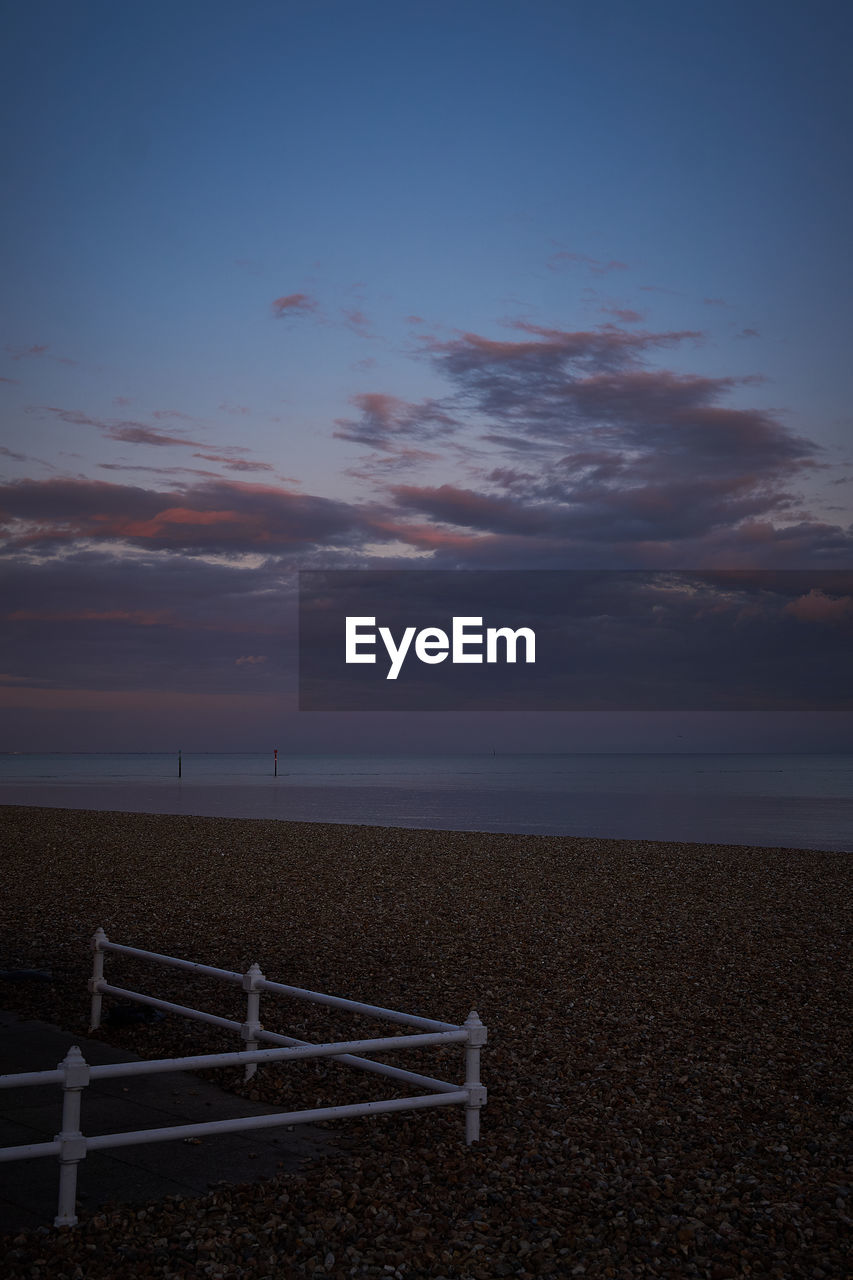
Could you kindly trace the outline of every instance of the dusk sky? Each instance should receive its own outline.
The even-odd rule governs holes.
[[[565,715],[491,716],[295,713],[296,571],[310,568],[853,569],[851,402],[851,7],[845,3],[471,2],[79,3],[12,2],[7,6],[0,83],[4,114],[0,516],[3,537],[0,749],[491,748],[496,738],[525,750],[732,745],[731,720]],[[742,720],[742,748],[850,745],[850,721],[781,714]],[[815,596],[798,608],[803,627],[850,619],[850,597]]]

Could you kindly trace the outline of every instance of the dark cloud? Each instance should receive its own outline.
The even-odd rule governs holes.
[[[60,560],[48,558],[34,562],[27,554],[9,556],[5,565],[0,648],[0,667],[16,679],[58,689],[122,689],[242,691],[248,679],[257,680],[259,689],[280,690],[290,679],[295,645],[294,572],[272,558],[261,567],[246,567],[172,553],[128,556],[111,550],[71,550]],[[246,655],[269,655],[269,662],[236,664]]]
[[[166,476],[174,480],[181,475],[195,475],[207,477],[216,477],[218,473],[210,470],[193,467],[175,466],[155,466],[139,464],[121,463],[98,463],[96,469],[119,472],[139,472]]]
[[[253,472],[262,471],[273,472],[275,469],[273,465],[265,462],[254,462],[249,460],[230,457],[228,455],[197,452],[192,456],[217,463],[230,470],[242,472]]]
[[[95,426],[106,438],[127,444],[149,446],[160,448],[177,447],[195,449],[194,457],[217,463],[232,471],[245,472],[275,472],[275,467],[269,463],[243,458],[248,451],[244,446],[224,446],[217,452],[209,452],[211,446],[196,438],[162,430],[139,421],[98,419],[82,412],[47,405],[45,409],[71,425]],[[176,418],[192,420],[190,416],[175,410],[159,410],[152,415],[157,419]],[[124,469],[121,464],[98,464],[100,469]],[[192,472],[193,468],[174,468],[173,473]],[[164,468],[128,468],[132,469],[167,472]],[[248,409],[234,409],[235,412],[248,413]],[[196,469],[198,474],[216,474]],[[223,409],[230,406],[219,405]]]
[[[346,474],[358,479],[373,481],[398,473],[417,468],[429,463],[441,462],[440,454],[421,449],[399,445],[392,450],[386,448],[367,455],[361,462],[346,469]]]
[[[73,410],[56,406],[42,406],[40,411],[52,414],[60,420],[70,425],[95,427],[108,438],[130,444],[151,445],[158,447],[204,447],[203,442],[192,438],[164,431],[137,420],[117,419],[104,420],[79,410]],[[167,416],[161,411],[155,417]],[[30,412],[38,412],[34,407]]]
[[[476,449],[469,452],[468,470],[474,485],[398,485],[389,490],[398,509],[472,535],[472,554],[498,556],[508,547],[515,561],[519,539],[527,539],[531,563],[561,544],[566,555],[608,547],[622,562],[683,563],[688,552],[704,565],[708,549],[724,541],[728,555],[739,541],[773,560],[783,546],[798,542],[798,554],[849,555],[850,533],[809,520],[799,535],[791,524],[800,499],[795,488],[807,470],[819,465],[819,447],[788,429],[772,414],[758,409],[733,407],[725,401],[748,380],[681,373],[648,367],[651,356],[702,338],[695,331],[629,331],[609,324],[590,331],[564,331],[521,321],[514,326],[524,337],[498,340],[467,332],[448,340],[427,339],[423,347],[453,390],[440,404],[440,430],[423,410],[377,394],[361,400],[361,420],[341,425],[340,435],[379,450],[403,434],[414,442],[479,427],[479,438],[490,447],[490,464],[476,473]],[[498,450],[524,464],[496,465]]]
[[[178,436],[139,424],[124,424],[126,425],[103,426],[102,430],[107,437],[125,443],[151,445],[159,447],[198,447],[202,442],[190,438]]]
[[[307,551],[321,546],[354,545],[366,535],[381,539],[383,533],[367,510],[320,497],[299,494],[277,487],[222,479],[160,491],[105,482],[64,479],[43,481],[19,481],[0,485],[0,521],[12,546],[56,545],[78,541],[117,542],[158,550],[235,553],[253,551],[269,555]]]
[[[428,440],[447,435],[456,429],[459,423],[440,402],[433,400],[416,403],[410,403],[382,393],[364,393],[352,397],[351,402],[361,412],[358,419],[337,419],[335,437],[383,450],[397,449],[400,438],[411,437]]]

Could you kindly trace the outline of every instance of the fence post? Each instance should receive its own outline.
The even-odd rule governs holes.
[[[80,1129],[81,1092],[89,1084],[90,1069],[77,1045],[70,1048],[59,1068],[64,1069],[62,1121],[62,1130],[55,1136],[61,1145],[59,1156],[60,1165],[58,1207],[54,1226],[73,1226],[77,1224],[76,1205],[77,1165],[87,1155],[87,1142]]]
[[[246,1019],[241,1028],[241,1037],[245,1041],[245,1050],[256,1050],[259,1046],[257,1034],[261,1027],[259,1019],[260,988],[257,983],[265,978],[258,964],[254,963],[243,976],[242,983],[243,989],[247,994],[247,1000]],[[250,1080],[255,1074],[257,1070],[257,1063],[248,1063],[245,1068],[244,1075],[244,1082]]]
[[[91,946],[94,954],[92,976],[88,983],[88,989],[91,994],[91,1006],[89,1032],[100,1028],[102,1006],[102,996],[97,985],[103,978],[105,954],[101,945],[108,940],[104,930],[99,927],[96,931],[91,941]]]
[[[464,1024],[469,1036],[465,1044],[465,1087],[468,1092],[468,1099],[465,1105],[465,1123],[466,1143],[470,1145],[480,1139],[480,1108],[486,1103],[486,1090],[480,1083],[480,1049],[487,1039],[487,1029],[482,1023],[476,1011],[471,1011]]]

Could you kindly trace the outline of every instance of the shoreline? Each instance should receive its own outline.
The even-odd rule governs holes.
[[[87,1218],[56,1254],[46,1237],[25,1238],[8,1276],[29,1276],[34,1257],[47,1257],[43,1277],[83,1264],[86,1277],[152,1274],[150,1263],[121,1253],[127,1238],[166,1240],[156,1275],[194,1275],[180,1233],[211,1243],[203,1257],[227,1277],[265,1275],[264,1248],[294,1275],[377,1276],[389,1265],[409,1276],[585,1275],[614,1277],[841,1276],[846,1215],[844,1153],[847,978],[843,938],[850,895],[850,859],[841,852],[751,846],[429,830],[418,828],[0,806],[3,966],[52,969],[54,982],[1,993],[7,1007],[79,1030],[87,1017],[88,938],[99,924],[116,940],[228,968],[244,969],[255,960],[275,980],[457,1022],[474,1006],[490,1030],[482,1070],[489,1093],[478,1147],[466,1149],[453,1111],[339,1124],[334,1131],[353,1145],[345,1157],[247,1189],[216,1189],[206,1201],[153,1206],[143,1222],[119,1208]],[[365,1097],[365,1077],[336,1066],[325,1074],[262,1072],[252,1086],[264,1101],[312,1106]],[[147,1057],[228,1047],[213,1029],[170,1019],[108,1035]],[[355,1031],[341,1016],[267,1009],[266,1024],[317,1040]],[[173,999],[186,995],[186,979],[172,971],[137,969],[109,957],[117,981]],[[237,1228],[256,1238],[252,1265],[233,1246]]]
[[[174,779],[151,783],[0,783],[0,808],[32,808],[81,812],[229,819],[351,826],[376,826],[425,832],[442,830],[468,834],[534,836],[545,838],[704,844],[763,849],[809,849],[820,852],[853,852],[853,799],[834,797],[708,795],[526,791],[522,801],[511,792],[422,787],[289,784],[284,775],[276,781],[214,785]]]

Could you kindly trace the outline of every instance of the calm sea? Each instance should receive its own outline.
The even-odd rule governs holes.
[[[107,810],[353,823],[425,828],[709,842],[853,851],[853,755],[554,754],[429,756],[279,755],[277,777],[273,777],[273,754],[184,754],[181,779],[175,754],[0,754],[0,803]]]

